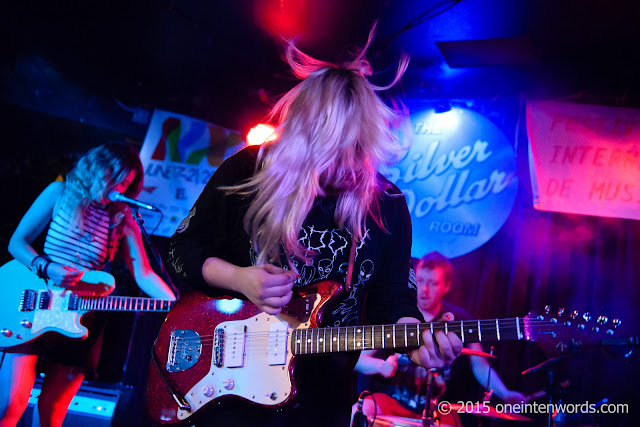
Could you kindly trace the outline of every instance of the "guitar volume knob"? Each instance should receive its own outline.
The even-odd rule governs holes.
[[[227,390],[231,390],[233,389],[235,385],[234,380],[230,379],[225,379],[227,380],[223,380],[222,384],[225,389]]]
[[[210,385],[209,385],[202,387],[202,393],[205,397],[209,397],[213,396],[214,392],[214,388]]]
[[[7,329],[2,329],[1,331],[0,329],[0,334],[1,334],[6,337],[11,337],[13,335],[12,331],[11,331]]]
[[[30,321],[26,320],[22,320],[20,323],[23,327],[27,328],[31,328],[32,327],[32,323]]]

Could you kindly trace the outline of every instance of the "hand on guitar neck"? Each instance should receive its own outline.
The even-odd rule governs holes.
[[[421,346],[409,352],[408,355],[414,363],[427,368],[441,368],[451,364],[461,353],[463,346],[461,339],[452,331],[446,332],[439,330],[432,334],[429,330],[424,330],[421,335],[423,342]],[[401,324],[408,323],[421,323],[418,319],[406,317],[400,319],[397,323]],[[452,313],[445,313],[440,320],[446,322],[455,320]]]

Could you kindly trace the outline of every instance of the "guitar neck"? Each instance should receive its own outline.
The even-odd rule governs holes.
[[[422,332],[427,331],[434,333],[438,331],[449,332],[455,332],[464,344],[487,341],[492,342],[505,340],[519,340],[525,338],[525,321],[521,318],[505,319],[472,320],[443,322],[436,322],[366,326],[334,327],[310,329],[294,329],[291,338],[291,347],[294,355],[331,353],[336,352],[382,349],[402,350],[416,348],[423,344]]]
[[[75,310],[98,311],[133,311],[156,312],[168,312],[172,305],[173,301],[159,299],[138,297],[117,296],[97,297],[81,297],[77,295],[72,295],[69,301],[69,310]]]

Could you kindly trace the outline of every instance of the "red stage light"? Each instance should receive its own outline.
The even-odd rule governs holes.
[[[275,132],[275,128],[273,126],[266,124],[258,124],[249,130],[247,134],[246,139],[247,145],[260,145],[266,142],[274,140],[278,136]]]

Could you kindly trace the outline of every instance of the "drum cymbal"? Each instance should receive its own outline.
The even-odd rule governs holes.
[[[472,405],[470,404],[464,405],[456,403],[450,403],[449,406],[451,411],[455,411],[459,413],[467,413],[501,419],[521,421],[531,421],[531,418],[515,413],[498,412],[494,407],[488,404],[483,404],[478,402]]]
[[[475,350],[469,348],[463,347],[461,353],[461,355],[475,356],[480,356],[490,358],[497,358],[497,356],[481,351]]]

